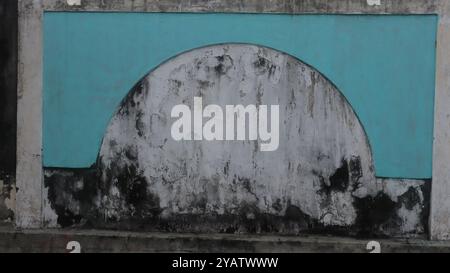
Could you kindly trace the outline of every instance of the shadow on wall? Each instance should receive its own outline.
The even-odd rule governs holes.
[[[16,192],[15,186],[16,142],[16,133],[17,75],[17,0],[2,0],[0,3],[0,224],[12,222],[14,215],[15,192]]]
[[[372,154],[365,132],[353,110],[345,98],[333,84],[316,70],[292,56],[266,47],[244,44],[223,44],[196,49],[177,56],[162,64],[139,81],[125,98],[111,121],[105,134],[96,165],[89,169],[45,169],[45,183],[48,199],[45,209],[45,225],[50,226],[181,232],[248,233],[275,233],[279,234],[324,233],[358,236],[414,236],[426,234],[429,208],[429,181],[378,179],[374,175]],[[194,97],[201,97],[204,103],[201,107],[212,104],[217,105],[214,117],[228,105],[254,105],[259,109],[266,105],[279,105],[279,148],[271,152],[260,151],[262,140],[245,139],[238,141],[201,141],[175,141],[171,134],[175,120],[172,110],[176,105],[185,105],[192,109]],[[221,119],[215,119],[210,115],[201,122],[214,120],[214,130],[221,126],[228,129]],[[251,127],[252,118],[242,119],[249,124],[243,128]],[[232,117],[233,122],[240,119],[237,115]]]

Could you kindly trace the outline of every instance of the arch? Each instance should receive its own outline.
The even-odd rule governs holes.
[[[147,76],[160,67],[174,59],[190,52],[205,48],[220,46],[233,45],[254,46],[264,48],[282,53],[302,63],[318,73],[325,79],[326,79],[328,83],[334,87],[337,92],[339,92],[342,97],[351,108],[356,118],[361,125],[363,130],[366,137],[367,144],[372,154],[372,147],[370,143],[370,140],[362,122],[358,115],[345,95],[340,90],[335,83],[324,74],[317,69],[312,65],[302,60],[298,57],[289,53],[283,51],[266,45],[262,45],[253,43],[240,43],[234,42],[232,43],[215,43],[189,49],[183,51],[167,59],[151,69],[142,77],[136,83],[124,97],[121,101],[117,107],[117,110],[113,113],[112,117],[114,117],[120,109],[120,108],[137,87]],[[376,167],[374,163],[372,167],[373,169],[376,174]],[[102,141],[103,144],[103,138]]]
[[[184,215],[201,218],[219,214],[216,220],[221,223],[241,216],[251,219],[257,215],[269,215],[276,217],[292,213],[300,217],[305,217],[325,225],[348,226],[355,224],[357,215],[352,207],[354,195],[365,196],[377,193],[371,148],[362,124],[345,97],[332,82],[311,66],[290,55],[271,48],[255,45],[231,43],[202,47],[184,52],[164,62],[152,70],[138,82],[123,100],[108,126],[98,157],[98,167],[101,174],[102,205],[107,217],[114,219],[131,217],[172,220]],[[276,151],[264,153],[257,149],[262,141],[175,141],[170,137],[171,117],[170,111],[175,105],[186,104],[192,106],[192,98],[202,96],[204,104],[216,104],[223,107],[232,104],[280,105],[280,147]],[[203,227],[217,231],[212,224]]]

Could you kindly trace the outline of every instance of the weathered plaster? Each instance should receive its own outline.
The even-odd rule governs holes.
[[[351,107],[340,92],[318,72],[292,57],[268,48],[247,45],[229,44],[199,49],[183,54],[163,64],[139,82],[126,98],[108,126],[99,155],[99,167],[102,175],[103,207],[106,212],[105,217],[119,219],[139,212],[135,206],[131,207],[125,189],[134,185],[136,178],[143,184],[139,189],[154,196],[149,196],[167,219],[178,214],[237,214],[248,206],[253,207],[261,214],[283,214],[289,206],[296,207],[315,219],[323,219],[323,224],[342,226],[353,224],[356,214],[352,207],[351,192],[364,190],[368,195],[376,188],[371,151],[364,131]],[[171,109],[178,104],[187,104],[193,109],[193,96],[201,96],[205,104],[217,104],[225,109],[225,105],[280,105],[280,147],[275,151],[265,152],[260,149],[263,141],[204,141],[198,142],[174,141],[171,135],[171,127],[175,120],[171,118]],[[144,200],[143,208],[148,206]],[[323,195],[316,192],[328,192]]]
[[[126,192],[116,189],[111,192],[120,198],[121,193],[129,197],[144,198],[142,204],[155,208],[147,211],[147,215],[140,214],[139,208],[143,206],[133,208],[133,204],[139,204],[139,199],[135,199],[131,204],[125,204],[123,210],[138,210],[134,217],[126,216],[119,219],[105,217],[108,211],[102,207],[101,190],[108,188],[99,184],[99,173],[95,169],[89,170],[83,169],[77,170],[45,169],[46,185],[45,191],[49,198],[44,211],[44,228],[75,227],[88,229],[97,228],[105,228],[144,231],[187,232],[185,231],[224,233],[267,233],[280,234],[319,233],[365,237],[422,237],[428,233],[428,226],[430,186],[430,181],[408,180],[378,179],[376,183],[377,189],[374,196],[363,193],[354,192],[352,206],[357,215],[354,223],[347,226],[331,226],[325,224],[327,219],[318,220],[310,217],[294,206],[286,208],[277,215],[257,213],[250,208],[242,206],[243,210],[235,215],[210,215],[180,214],[175,218],[169,214],[152,218],[151,213],[161,213],[157,203],[146,202],[145,191],[138,191],[140,184],[133,181],[133,186]],[[339,209],[331,213],[339,212]]]
[[[42,33],[41,20],[42,16],[41,1],[35,1],[23,0],[19,2],[19,37],[18,88],[17,139],[17,158],[18,156],[16,175],[17,186],[16,225],[23,228],[36,228],[41,226],[42,216],[41,208],[42,204],[42,161],[41,157],[42,143],[41,134],[42,136]]]
[[[450,146],[450,108],[448,107],[450,104],[450,1],[441,1],[440,8],[440,12],[441,16],[439,22],[437,48],[435,108],[434,143],[433,171],[432,194],[431,201],[430,234],[432,239],[442,240],[446,240],[450,239]]]
[[[20,24],[19,67],[20,71],[19,86],[18,133],[18,162],[17,181],[19,189],[18,196],[18,208],[19,212],[16,223],[20,227],[39,227],[42,220],[41,208],[42,204],[41,126],[42,64],[41,45],[42,33],[41,18],[43,10],[111,11],[122,11],[153,12],[162,11],[185,12],[255,12],[300,13],[392,14],[440,14],[437,60],[436,105],[435,136],[431,217],[431,237],[435,239],[450,239],[450,200],[450,187],[448,183],[450,179],[450,134],[449,110],[450,98],[449,92],[450,86],[450,56],[448,56],[450,40],[450,9],[448,1],[396,0],[381,1],[381,5],[370,5],[364,0],[336,0],[282,1],[257,0],[247,1],[172,1],[118,0],[111,1],[93,0],[82,0],[80,6],[69,6],[66,1],[50,0],[20,0]]]

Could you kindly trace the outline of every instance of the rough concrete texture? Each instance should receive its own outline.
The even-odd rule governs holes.
[[[429,200],[428,181],[388,181],[375,178],[370,147],[364,131],[351,107],[337,88],[317,71],[293,57],[269,48],[239,44],[228,44],[202,48],[182,54],[164,63],[141,80],[126,97],[112,119],[105,135],[96,166],[87,170],[67,170],[47,169],[44,176],[50,202],[45,211],[47,225],[70,226],[76,224],[98,227],[185,232],[261,233],[295,234],[305,232],[325,232],[365,236],[369,235],[392,236],[418,235],[426,232]],[[262,141],[174,141],[171,135],[171,126],[175,120],[171,116],[172,107],[181,104],[192,106],[194,96],[203,98],[204,105],[215,104],[225,109],[225,105],[280,105],[280,134],[279,149],[271,152],[261,152]]]
[[[372,12],[379,13],[396,13],[400,14],[409,13],[430,13],[437,12],[440,0],[382,0],[379,5],[371,5],[370,1],[366,0],[296,0],[292,1],[278,0],[248,0],[244,1],[238,0],[192,0],[188,1],[176,0],[161,0],[157,1],[141,0],[81,0],[79,5],[71,5],[73,0],[43,0],[43,7],[47,10],[60,10],[104,11],[147,11],[154,12],[158,11],[169,12],[202,12],[206,11],[223,12],[254,12],[259,13],[263,12],[282,13],[368,13]]]
[[[16,141],[16,125],[17,97],[16,93],[17,85],[17,1],[13,0],[0,1],[0,225],[6,222],[10,223],[13,219],[14,215],[15,185]]]
[[[436,64],[436,87],[435,102],[434,145],[433,168],[433,186],[431,212],[430,223],[431,228],[430,233],[432,239],[445,240],[450,240],[450,176],[450,165],[446,162],[450,162],[450,124],[449,120],[450,116],[450,110],[448,106],[450,102],[450,38],[450,1],[441,1],[441,17],[439,22]]]
[[[370,253],[367,249],[368,240],[337,237],[315,236],[275,236],[214,234],[137,233],[133,232],[62,230],[36,230],[16,231],[9,229],[0,229],[0,253],[15,253],[19,252],[34,253],[68,253],[67,246],[69,242],[76,241],[80,243],[82,253],[218,253]],[[398,239],[392,240],[376,239],[380,244],[382,253],[450,253],[450,246],[448,242],[433,242],[421,239]]]
[[[18,63],[17,112],[17,153],[16,176],[17,196],[15,220],[15,224],[20,227],[27,228],[36,228],[41,226],[42,222],[42,184],[43,180],[42,161],[42,41],[42,30],[41,25],[42,13],[40,0],[18,0],[19,10],[18,55],[19,59]]]

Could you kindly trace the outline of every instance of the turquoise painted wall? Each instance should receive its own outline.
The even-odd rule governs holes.
[[[44,16],[44,90],[43,153],[44,167],[87,168],[95,162],[106,126],[121,100],[136,82],[155,66],[181,52],[206,45],[229,42],[250,43],[271,47],[290,54],[313,66],[335,83],[352,105],[367,132],[372,148],[377,176],[399,178],[430,178],[432,171],[432,149],[435,65],[435,48],[437,17],[429,15],[404,16],[348,15],[279,15],[231,14],[117,13],[81,13],[47,12]]]

